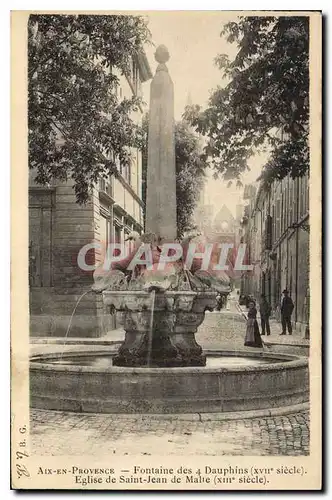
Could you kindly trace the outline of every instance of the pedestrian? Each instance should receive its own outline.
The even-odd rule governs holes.
[[[266,330],[266,334],[270,336],[270,328],[269,319],[271,312],[271,307],[264,294],[261,294],[259,306],[261,321],[261,335],[265,335],[265,328]]]
[[[220,311],[222,307],[222,296],[219,292],[216,298],[217,303],[216,310],[216,311]]]
[[[257,319],[257,310],[253,301],[250,301],[248,305],[248,315],[244,345],[246,346],[259,348],[263,346],[259,331],[258,323],[256,317]]]
[[[294,308],[294,304],[293,301],[289,295],[289,293],[287,289],[286,288],[283,292],[283,297],[281,307],[281,315],[282,329],[282,333],[279,335],[286,335],[286,325],[288,330],[289,335],[292,335],[292,331],[291,316]]]

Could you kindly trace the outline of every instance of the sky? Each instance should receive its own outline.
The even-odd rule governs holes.
[[[220,35],[223,24],[230,20],[236,20],[235,16],[230,12],[197,11],[157,12],[147,14],[148,23],[155,46],[146,47],[146,51],[153,75],[157,65],[154,57],[154,53],[157,46],[163,44],[167,46],[170,54],[170,59],[167,64],[174,86],[174,101],[175,120],[180,119],[189,98],[193,104],[198,104],[205,107],[212,89],[219,85],[225,86],[226,82],[222,77],[222,73],[214,64],[214,58],[220,53],[228,54],[231,59],[235,56],[237,51],[236,46],[227,43]],[[227,189],[227,183],[221,180],[214,180],[209,173],[204,194],[205,203],[209,203],[214,206],[215,214],[224,202],[235,216],[236,205],[241,203],[243,190],[233,187]],[[250,163],[251,171],[246,173],[241,181],[245,184],[255,182],[267,158],[255,156]],[[143,85],[144,99],[148,104],[149,94],[150,81]]]

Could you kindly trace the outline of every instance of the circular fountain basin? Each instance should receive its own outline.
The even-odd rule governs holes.
[[[116,350],[112,352],[67,352],[62,355],[52,354],[32,356],[30,366],[30,395],[32,407],[48,409],[98,413],[190,413],[230,412],[250,410],[267,409],[303,403],[309,401],[308,360],[299,356],[251,351],[206,351],[207,365],[203,367],[149,368],[127,368],[112,366],[112,356],[116,354]]]

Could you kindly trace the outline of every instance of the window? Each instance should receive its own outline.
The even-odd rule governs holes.
[[[304,215],[305,211],[305,190],[304,179],[305,178],[301,177],[299,179],[299,190],[300,196],[299,205],[300,203],[299,212],[299,216],[300,218]]]
[[[100,179],[99,184],[99,190],[106,193],[110,196],[113,196],[113,180],[111,175],[109,178],[110,179],[103,179],[105,178]]]
[[[100,179],[99,183],[99,187],[100,191],[106,191],[106,180],[104,179]]]
[[[123,236],[121,226],[117,225],[119,224],[114,223],[114,227],[113,225],[114,231],[114,238],[113,242],[116,244],[122,244],[123,242]],[[114,256],[119,256],[121,252],[122,251],[118,248],[115,248],[114,251]]]
[[[101,244],[102,250],[102,260],[103,260],[106,254],[108,246],[112,239],[111,228],[110,218],[104,213],[100,213],[99,228],[99,240]]]
[[[131,185],[131,164],[129,161],[129,163],[125,165],[121,165],[121,174],[124,179]]]
[[[107,219],[103,216],[101,214],[100,219],[100,237],[101,241],[106,242],[107,240]]]
[[[109,195],[109,196],[113,197],[114,192],[113,187],[113,177],[111,174],[108,187],[107,192]]]
[[[222,232],[227,232],[229,229],[229,225],[227,221],[223,221],[222,220],[221,227]]]
[[[276,202],[276,238],[277,240],[280,236],[280,222],[281,218],[280,207],[281,203],[279,198]]]
[[[288,177],[285,181],[285,187],[284,196],[285,194],[284,211],[283,215],[284,221],[284,230],[287,230],[288,224],[288,219],[289,201],[289,188]]]
[[[140,153],[138,149],[136,151],[136,165],[137,165],[136,169],[137,173],[136,177],[137,185],[137,193],[139,196],[140,197],[142,196],[141,189],[142,180],[141,179],[141,170],[140,157]]]
[[[52,246],[52,220],[53,202],[52,193],[46,190],[34,192],[33,190],[29,194],[29,282],[30,286],[43,287],[47,287],[52,286],[53,279],[52,274],[53,267],[52,262],[53,249]]]
[[[292,182],[293,186],[293,209],[292,213],[293,217],[292,218],[292,222],[296,222],[297,212],[297,192],[296,187],[297,189],[297,183],[295,178]]]
[[[265,230],[264,234],[265,238],[264,237],[265,243],[265,249],[268,250],[272,250],[272,217],[268,215],[265,220]]]
[[[128,237],[131,231],[127,229],[125,231],[125,247],[128,255],[129,254],[134,250],[134,242],[131,240],[127,240]]]
[[[293,222],[293,188],[292,181],[290,181],[291,183],[289,187],[289,202],[288,206],[289,210],[289,215],[288,226],[291,226]]]
[[[120,85],[116,85],[115,88],[115,93],[116,97],[117,97],[121,100],[123,96],[123,91],[121,86]]]
[[[115,236],[115,243],[121,243],[122,241],[122,232],[120,227],[116,226],[115,226],[114,230]]]
[[[308,180],[307,176],[304,176],[299,179],[300,185],[300,217],[301,217],[307,214],[309,208],[308,204],[309,198],[308,193],[309,195],[308,186]]]

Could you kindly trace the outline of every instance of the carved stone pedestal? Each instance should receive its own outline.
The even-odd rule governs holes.
[[[182,366],[181,361],[176,348],[172,343],[169,336],[163,332],[159,332],[159,336],[155,334],[151,340],[151,345],[149,339],[149,333],[138,334],[134,332],[126,332],[125,340],[119,349],[118,353],[113,359],[113,366],[140,367],[169,367]]]
[[[215,292],[186,292],[168,291],[164,293],[156,294],[154,307],[151,311],[152,300],[149,293],[137,291],[120,292],[112,291],[103,293],[104,301],[107,305],[112,305],[119,311],[124,312],[124,319],[125,339],[113,361],[113,366],[136,367],[164,367],[205,366],[206,360],[201,347],[195,340],[195,334],[199,325],[204,321],[204,310],[211,310],[215,305]]]

